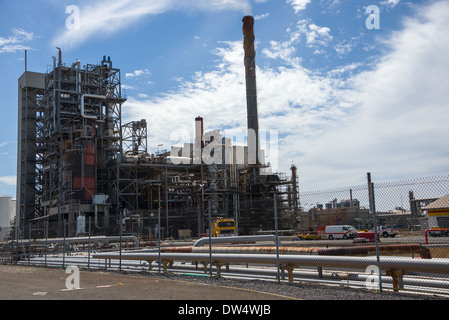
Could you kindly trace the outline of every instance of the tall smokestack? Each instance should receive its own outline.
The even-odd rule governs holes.
[[[254,18],[251,16],[245,16],[242,21],[243,21],[244,48],[245,55],[244,59],[245,69],[247,100],[247,116],[248,138],[248,164],[259,164],[259,130],[258,121],[257,100],[256,77],[255,51],[254,44],[255,40],[254,31]]]
[[[204,147],[204,143],[203,136],[204,135],[203,118],[199,116],[196,118],[195,119],[195,147],[199,149],[201,149]]]

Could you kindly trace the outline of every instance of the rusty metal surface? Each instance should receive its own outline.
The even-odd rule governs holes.
[[[250,16],[245,16],[242,21],[243,23],[243,27],[242,29],[244,37],[244,47],[245,57],[246,77],[255,76],[255,55],[256,55],[254,43],[255,39],[254,30],[254,18]]]
[[[165,247],[161,248],[161,252],[164,253],[191,253],[193,248],[192,246],[184,246],[180,247]]]
[[[421,257],[427,259],[431,259],[430,250],[418,244],[391,244],[389,245],[379,245],[379,252],[382,254],[409,254],[413,253],[420,254]],[[371,245],[367,246],[346,247],[332,248],[321,248],[318,253],[320,255],[344,255],[348,256],[365,255],[375,254],[376,250],[375,245]]]
[[[279,253],[286,254],[298,254],[342,256],[363,256],[375,254],[376,249],[374,245],[370,245],[368,246],[340,247],[332,248],[308,247],[289,247],[283,246],[279,247]],[[430,250],[418,244],[393,244],[389,245],[379,245],[379,252],[382,254],[419,254],[422,258],[427,259],[431,258]],[[212,253],[230,253],[253,254],[258,254],[263,253],[272,254],[276,252],[276,248],[272,246],[212,246]],[[166,247],[161,249],[161,252],[168,253],[205,253],[209,252],[209,247],[194,247],[188,246],[186,247]]]
[[[241,246],[237,247],[212,247],[212,253],[232,253],[255,254],[259,254],[263,253],[272,254],[276,252],[276,248],[272,246]],[[290,247],[279,247],[279,253],[302,254],[317,254],[319,248]],[[205,253],[209,252],[209,247],[202,247],[200,248],[194,248],[192,252],[199,253]]]
[[[248,160],[250,164],[259,164],[259,133],[258,114],[257,97],[256,74],[256,68],[255,57],[256,55],[254,41],[255,43],[254,26],[254,18],[251,16],[245,16],[242,21],[244,25],[242,29],[244,38],[244,60],[246,84],[247,108],[247,117],[248,139],[248,154],[252,156]],[[251,158],[255,155],[255,159]]]

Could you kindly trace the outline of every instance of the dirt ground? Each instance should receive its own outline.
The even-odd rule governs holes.
[[[125,275],[114,273],[80,271],[80,289],[67,290],[66,281],[71,274],[62,269],[50,269],[20,266],[0,265],[0,300],[279,300],[288,300],[288,297],[244,289],[220,287],[218,291],[216,286],[200,283],[148,277],[136,275]]]

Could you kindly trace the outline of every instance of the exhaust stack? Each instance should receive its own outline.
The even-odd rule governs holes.
[[[254,32],[254,18],[251,16],[245,16],[242,21],[243,22],[244,48],[245,55],[244,59],[247,97],[247,117],[248,139],[248,164],[260,165],[259,156],[259,128],[258,121],[257,100],[256,77],[255,50],[254,43],[255,39]]]

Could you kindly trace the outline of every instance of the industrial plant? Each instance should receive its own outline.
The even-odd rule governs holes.
[[[258,278],[267,285],[273,280],[303,283],[308,282],[348,288],[360,286],[364,290],[382,290],[449,295],[449,240],[449,176],[401,182],[397,184],[373,184],[368,172],[368,185],[300,193],[297,167],[292,163],[288,172],[277,172],[277,146],[272,146],[274,133],[268,138],[264,129],[259,127],[254,18],[246,15],[243,19],[242,63],[245,79],[240,90],[246,90],[247,124],[243,137],[231,136],[221,128],[210,128],[207,124],[217,122],[192,109],[193,138],[159,152],[161,141],[149,141],[152,129],[148,119],[127,120],[127,99],[120,69],[108,55],[99,54],[102,60],[94,65],[80,61],[63,62],[64,50],[57,48],[46,73],[28,71],[25,53],[25,71],[18,79],[17,198],[0,196],[0,258],[3,263],[60,267],[74,273],[65,280],[66,289],[42,288],[38,296],[81,289],[79,285],[79,266],[91,270],[114,270],[147,273],[167,274],[171,272],[200,281],[204,274],[220,279],[222,275],[252,286]],[[221,292],[224,287],[215,284],[209,289]],[[4,268],[3,277],[9,277],[12,268]],[[270,294],[284,286],[270,286]],[[156,111],[150,121],[161,121]],[[95,285],[95,289],[114,286]],[[186,289],[188,299],[193,291]],[[368,287],[373,278],[376,285]],[[161,297],[159,288],[155,294]]]
[[[187,232],[195,237],[206,233],[212,221],[218,218],[230,218],[236,221],[238,235],[253,234],[260,230],[274,230],[274,210],[276,209],[280,229],[290,229],[295,227],[299,213],[298,182],[296,168],[293,164],[289,175],[272,172],[260,147],[258,120],[253,18],[249,16],[243,18],[243,51],[247,99],[247,145],[233,145],[231,139],[222,136],[219,130],[204,133],[204,119],[199,115],[191,120],[195,122],[195,143],[185,143],[184,147],[154,154],[148,153],[148,145],[158,146],[158,141],[148,141],[148,128],[145,118],[122,124],[125,99],[121,83],[121,72],[108,55],[100,63],[83,65],[79,60],[69,64],[64,63],[62,50],[58,48],[51,71],[44,73],[25,71],[18,81],[18,152],[16,237],[43,238],[43,229],[48,230],[48,237],[77,236],[85,234],[102,235],[132,234],[146,236],[156,235],[156,230],[162,231],[163,236],[176,238]]]

